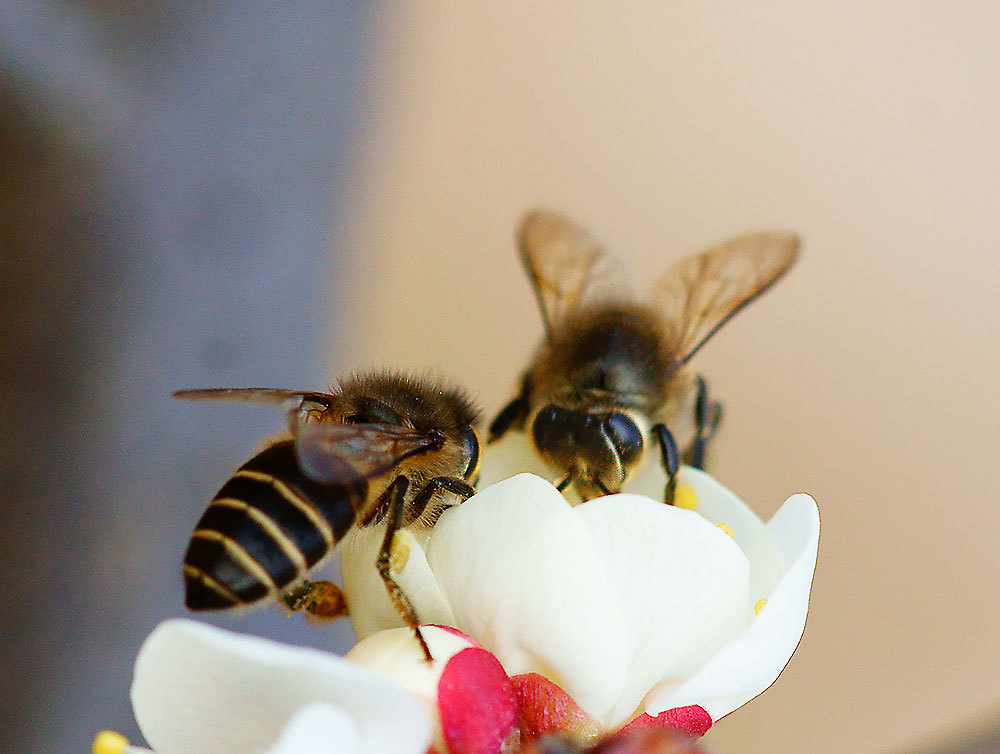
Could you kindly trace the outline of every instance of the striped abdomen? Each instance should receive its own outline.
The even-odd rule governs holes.
[[[299,469],[293,441],[275,443],[245,463],[220,490],[197,524],[184,559],[185,603],[192,610],[218,609],[248,604],[276,594],[301,577],[331,550],[353,524],[356,506],[362,502],[366,491],[364,482],[354,486],[318,484],[305,477]]]

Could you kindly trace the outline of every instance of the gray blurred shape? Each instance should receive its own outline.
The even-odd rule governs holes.
[[[914,742],[897,750],[895,754],[997,754],[1000,750],[1000,711],[995,706],[982,712],[974,718],[957,725],[950,726],[947,732],[938,731],[924,737],[924,740]]]
[[[361,87],[368,41],[368,10],[353,3],[295,1],[284,3],[148,3],[126,12],[115,3],[0,3],[0,155],[6,165],[0,178],[0,497],[2,564],[9,598],[0,639],[0,694],[5,744],[19,752],[87,751],[94,732],[107,726],[137,738],[127,696],[132,663],[142,638],[163,618],[184,614],[179,572],[183,550],[195,520],[219,484],[264,435],[280,427],[281,417],[262,407],[181,404],[168,397],[177,388],[225,385],[325,386],[330,311],[328,292],[339,270],[334,245],[345,180],[352,169],[352,138],[365,116]],[[266,609],[213,622],[296,642],[342,650],[348,642],[349,627],[316,628]]]

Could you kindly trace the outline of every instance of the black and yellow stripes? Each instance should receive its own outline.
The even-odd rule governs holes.
[[[198,522],[185,556],[184,569],[187,606],[193,610],[217,609],[254,602],[278,592],[302,576],[331,550],[354,522],[356,508],[363,502],[366,492],[365,485],[321,485],[304,477],[298,466],[292,441],[283,441],[270,446],[244,464],[220,490]]]

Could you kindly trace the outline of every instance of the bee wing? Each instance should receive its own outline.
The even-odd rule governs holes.
[[[442,439],[415,430],[384,424],[346,423],[300,420],[293,425],[297,458],[302,472],[315,481],[325,484],[351,483],[377,476],[390,470],[407,458],[440,447]]]
[[[270,388],[218,388],[216,389],[199,389],[174,391],[173,397],[185,400],[208,400],[261,403],[294,407],[294,402],[313,402],[323,406],[329,405],[332,396],[326,393],[309,391],[298,391]]]
[[[570,311],[584,304],[611,299],[631,298],[631,292],[624,269],[618,260],[606,252],[586,230],[569,219],[551,211],[536,210],[529,213],[522,222],[517,236],[521,259],[533,287],[547,333],[551,336],[554,326]]]
[[[789,232],[761,232],[738,237],[699,254],[684,259],[668,270],[655,285],[652,296],[653,302],[670,326],[669,342],[680,363],[685,363],[736,313],[764,292],[786,272],[797,258],[800,238]]]

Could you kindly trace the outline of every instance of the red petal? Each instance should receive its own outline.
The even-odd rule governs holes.
[[[518,711],[514,690],[509,678],[497,659],[487,651],[479,648],[467,648],[457,653],[447,662],[438,684],[438,704],[443,735],[450,754],[498,754],[511,736],[517,733]]]
[[[513,676],[511,680],[518,699],[522,740],[530,741],[547,734],[558,733],[568,733],[578,740],[588,743],[598,740],[603,733],[602,727],[563,690],[556,684],[536,673]]]
[[[620,733],[629,733],[640,730],[659,729],[675,729],[697,737],[703,736],[711,727],[713,723],[711,716],[704,709],[696,705],[668,709],[655,717],[647,714],[642,714],[621,728]]]
[[[706,750],[699,745],[696,739],[676,730],[663,728],[641,729],[625,733],[621,732],[603,741],[596,746],[586,750],[586,754],[709,754]]]

